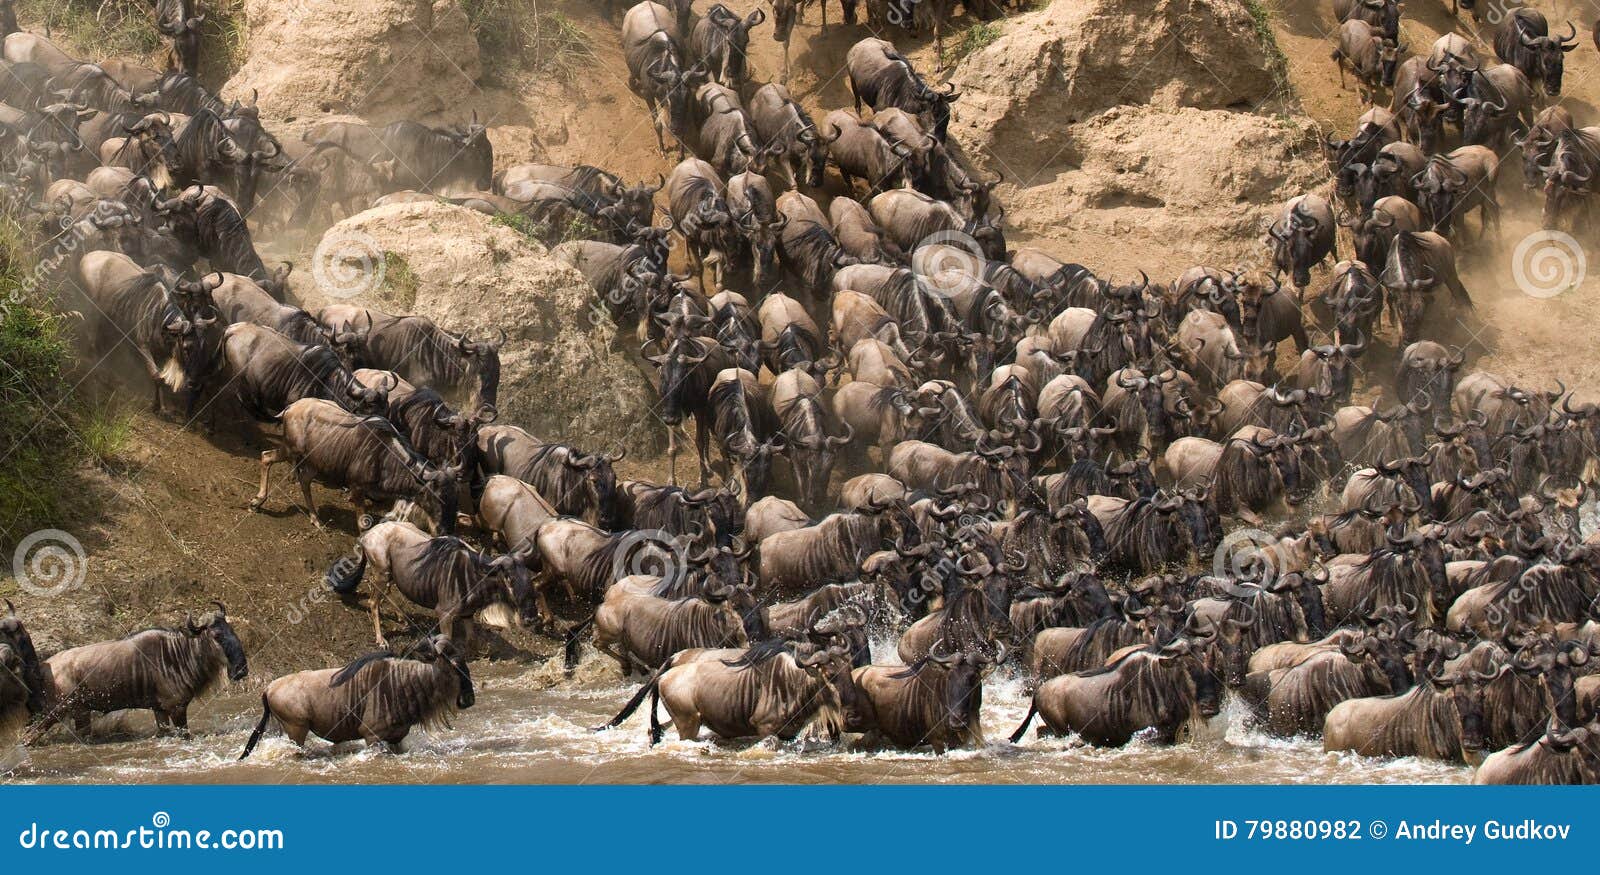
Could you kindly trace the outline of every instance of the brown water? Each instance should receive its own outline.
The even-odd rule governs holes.
[[[597,734],[586,728],[607,721],[636,688],[609,674],[604,659],[588,656],[572,681],[561,681],[557,663],[528,667],[503,663],[475,665],[477,705],[453,719],[453,729],[413,733],[397,757],[350,744],[335,748],[314,740],[305,753],[273,730],[245,763],[235,761],[259,714],[259,694],[242,691],[226,692],[191,709],[192,739],[152,738],[148,712],[97,721],[97,743],[79,745],[59,730],[30,751],[4,780],[31,783],[988,783],[1461,783],[1470,779],[1470,768],[1417,759],[1380,760],[1322,752],[1320,739],[1274,739],[1244,725],[1242,708],[1233,701],[1198,739],[1168,748],[1137,741],[1122,749],[1095,749],[1064,739],[1035,739],[1032,730],[1019,746],[1004,742],[1028,708],[1020,679],[997,674],[986,683],[983,713],[988,747],[942,754],[864,747],[847,739],[838,747],[807,740],[778,745],[678,740],[670,728],[665,743],[649,749],[643,707],[619,729]],[[880,660],[893,654],[893,646],[881,641],[873,647]]]

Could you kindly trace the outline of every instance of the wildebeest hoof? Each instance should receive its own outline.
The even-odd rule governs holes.
[[[264,499],[260,498],[253,498],[248,505],[250,511],[255,512],[259,512],[264,504]]]

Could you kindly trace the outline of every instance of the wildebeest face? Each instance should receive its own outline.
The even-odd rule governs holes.
[[[187,630],[191,635],[204,635],[217,644],[223,653],[228,663],[228,677],[230,681],[240,681],[248,675],[248,668],[246,656],[241,643],[226,616],[224,607],[219,603],[215,603],[218,609],[198,622],[190,621]]]
[[[499,557],[491,562],[492,571],[504,581],[513,607],[517,610],[519,624],[525,628],[530,628],[537,624],[539,617],[537,594],[531,584],[528,564],[535,559],[532,551],[520,551]]]
[[[17,664],[14,668],[15,675],[28,690],[27,706],[31,714],[43,710],[43,687],[40,661],[30,636],[20,619],[16,615],[14,605],[6,600],[7,614],[0,618],[0,644],[8,648],[16,655]]]
[[[987,661],[977,653],[958,656],[948,671],[946,679],[946,711],[947,731],[953,738],[969,743],[976,743],[977,739],[968,738],[971,722],[981,708],[983,671]]]
[[[457,673],[458,681],[457,708],[464,709],[472,707],[475,702],[475,692],[469,668],[464,654],[454,646],[450,640],[442,635],[438,635],[419,645],[418,657],[427,662],[442,661]]]
[[[1210,504],[1205,501],[1202,494],[1184,492],[1179,495],[1180,502],[1173,518],[1178,525],[1181,539],[1188,541],[1202,561],[1211,556],[1221,537],[1220,519]]]
[[[785,43],[789,41],[793,27],[798,20],[799,0],[773,0],[774,40],[780,43]]]
[[[583,473],[584,480],[590,490],[599,513],[598,524],[600,528],[610,531],[616,530],[619,524],[618,519],[619,506],[616,477],[613,462],[622,458],[624,453],[620,451],[615,454],[600,454],[580,455],[576,458],[568,458],[567,465]]]
[[[1200,660],[1193,658],[1189,670],[1191,679],[1194,686],[1196,701],[1196,709],[1202,718],[1208,719],[1220,714],[1222,706],[1222,685],[1212,670]]]

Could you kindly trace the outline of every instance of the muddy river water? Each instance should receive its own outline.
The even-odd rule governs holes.
[[[562,680],[557,665],[476,664],[477,703],[453,718],[451,729],[412,733],[401,756],[375,752],[358,743],[335,748],[314,739],[304,754],[274,729],[246,762],[235,761],[260,713],[258,692],[224,692],[191,708],[192,739],[153,738],[149,712],[97,721],[95,743],[79,745],[59,729],[43,740],[0,781],[48,783],[742,783],[1444,783],[1469,781],[1470,768],[1417,759],[1379,760],[1322,751],[1320,739],[1277,740],[1246,724],[1242,706],[1232,701],[1207,729],[1188,742],[1168,747],[1138,741],[1122,749],[1095,749],[1070,739],[1025,737],[1017,746],[1005,741],[1028,709],[1021,678],[997,673],[985,684],[983,713],[987,747],[939,754],[864,746],[850,735],[837,747],[806,738],[779,745],[678,740],[669,728],[666,741],[652,750],[646,740],[647,713],[642,708],[618,729],[596,733],[587,728],[607,721],[636,688],[604,670],[602,659],[590,655],[572,680]],[[877,641],[873,651],[880,661],[893,661],[893,644]]]

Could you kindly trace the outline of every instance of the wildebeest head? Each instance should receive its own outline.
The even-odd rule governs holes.
[[[1566,131],[1558,135],[1556,143],[1542,166],[1544,203],[1541,215],[1542,227],[1548,230],[1555,229],[1568,201],[1581,199],[1590,192],[1595,170],[1595,161],[1573,131]]]
[[[751,499],[766,494],[770,485],[774,456],[784,454],[788,450],[787,439],[780,433],[774,434],[769,440],[762,441],[743,433],[734,436],[728,447],[738,458],[743,481]],[[736,480],[729,485],[736,486]]]
[[[187,617],[182,631],[191,638],[204,636],[217,645],[226,660],[229,681],[241,681],[248,673],[248,666],[244,649],[226,616],[225,607],[219,602],[212,602],[217,609],[196,620],[192,617]]]
[[[1320,256],[1316,250],[1319,237],[1326,234],[1329,229],[1322,228],[1318,219],[1307,207],[1304,200],[1292,207],[1284,218],[1273,223],[1267,230],[1267,241],[1276,267],[1282,271],[1290,272],[1296,285],[1302,288],[1310,284],[1310,268]]]
[[[530,566],[538,561],[537,548],[530,543],[520,549],[488,560],[483,570],[501,581],[508,601],[516,611],[519,624],[525,628],[532,628],[538,621],[539,615],[537,594],[530,582]]]
[[[1176,519],[1181,525],[1188,541],[1198,557],[1203,560],[1210,558],[1221,541],[1223,533],[1220,518],[1214,502],[1208,502],[1207,489],[1203,488],[1182,489],[1175,492],[1172,497]]]
[[[627,450],[620,448],[614,453],[584,454],[572,450],[563,461],[568,468],[580,472],[587,487],[592,492],[594,502],[599,514],[597,521],[599,527],[608,531],[615,531],[618,527],[619,504],[614,463],[625,457]]]
[[[1564,64],[1564,53],[1577,49],[1577,33],[1574,25],[1568,21],[1569,34],[1563,37],[1559,36],[1554,37],[1541,33],[1548,26],[1535,29],[1527,27],[1523,18],[1514,14],[1511,25],[1515,30],[1519,45],[1526,57],[1531,56],[1532,63],[1537,69],[1537,77],[1543,80],[1546,93],[1552,97],[1560,96]]]
[[[946,142],[951,115],[951,104],[961,97],[955,82],[947,83],[943,91],[923,86],[918,97],[922,107],[920,112],[928,115],[932,121],[931,132],[940,143]]]
[[[477,373],[478,381],[476,400],[480,405],[496,406],[501,367],[499,351],[508,336],[502,328],[497,339],[491,340],[474,341],[465,336],[458,339],[456,343],[458,352],[469,360]]]
[[[1412,183],[1418,194],[1419,205],[1432,217],[1440,234],[1448,234],[1457,202],[1462,198],[1471,184],[1470,178],[1446,158],[1435,154],[1424,169],[1412,178]]]
[[[174,351],[173,359],[177,362],[182,375],[180,387],[190,400],[191,405],[203,387],[202,380],[212,369],[221,348],[220,330],[217,325],[219,315],[213,306],[189,316],[176,306],[168,308],[162,331]]]
[[[659,378],[662,421],[670,427],[682,422],[687,412],[687,401],[680,390],[687,382],[690,376],[712,353],[716,346],[713,340],[687,336],[671,337],[646,343],[643,348],[644,358],[660,369]],[[662,348],[662,352],[651,354],[649,350],[658,343]]]
[[[458,691],[455,706],[460,709],[471,708],[475,702],[475,691],[465,655],[445,635],[437,635],[417,642],[411,657],[429,664],[441,662],[456,673],[458,681]]]
[[[769,289],[780,279],[780,268],[777,256],[777,246],[780,235],[789,222],[788,215],[780,213],[770,220],[763,220],[752,207],[739,216],[732,216],[740,231],[751,246],[754,264],[754,281],[759,289]]]
[[[27,690],[27,707],[30,713],[37,713],[43,710],[44,698],[41,664],[30,635],[17,615],[13,604],[6,599],[6,614],[0,618],[0,644],[10,648],[18,665],[10,667]]]
[[[1160,659],[1164,662],[1174,662],[1188,674],[1194,693],[1194,710],[1201,718],[1208,719],[1221,713],[1223,688],[1211,664],[1211,645],[1217,633],[1213,626],[1198,630],[1188,629],[1184,634],[1159,648]]]
[[[1502,128],[1506,116],[1514,114],[1503,94],[1497,94],[1492,97],[1467,94],[1454,98],[1461,115],[1462,141],[1466,143],[1487,143],[1493,134]],[[1484,92],[1493,93],[1495,89],[1481,72],[1472,75],[1474,84],[1482,83]]]

